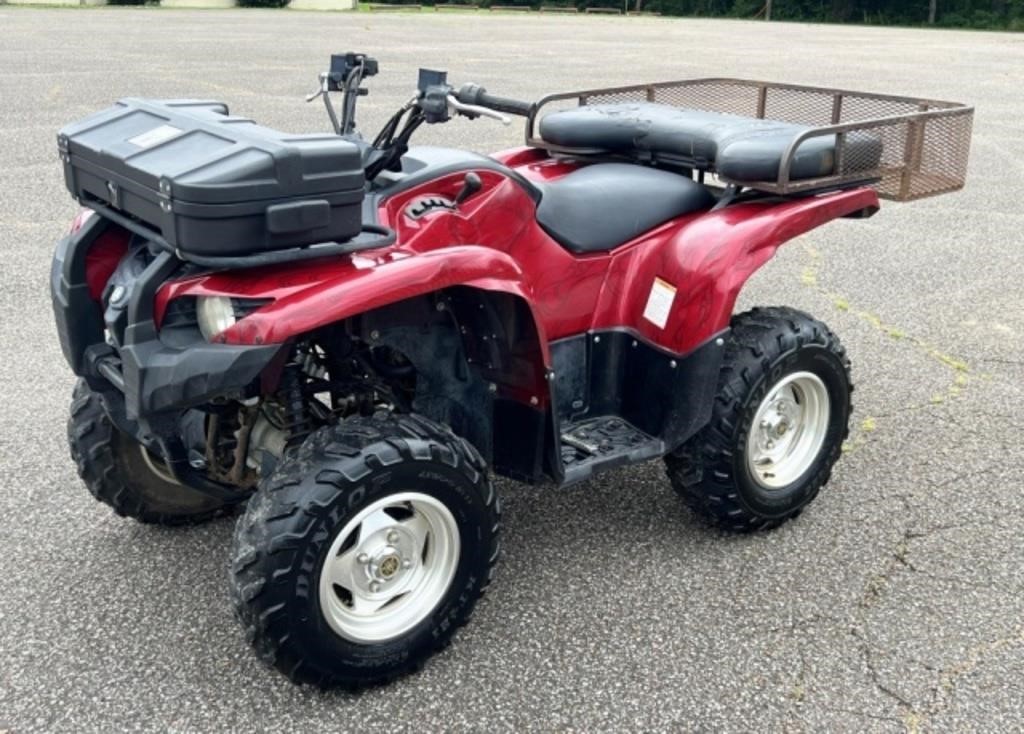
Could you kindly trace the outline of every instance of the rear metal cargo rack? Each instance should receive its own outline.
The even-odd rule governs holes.
[[[883,199],[910,201],[959,190],[965,183],[974,109],[959,103],[837,89],[728,78],[707,78],[551,94],[538,101],[526,123],[526,144],[564,155],[584,156],[601,154],[598,150],[566,148],[546,143],[535,130],[544,113],[567,107],[558,103],[573,102],[577,105],[653,102],[681,108],[730,114],[802,125],[810,128],[796,136],[783,155],[777,180],[752,182],[733,181],[718,175],[723,182],[780,195],[796,194],[870,184]],[[832,175],[808,179],[791,180],[791,168],[799,146],[810,138],[836,136],[835,164]],[[867,167],[847,151],[847,135],[864,132],[882,139],[882,160]]]

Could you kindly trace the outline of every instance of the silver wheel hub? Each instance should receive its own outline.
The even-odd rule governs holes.
[[[746,454],[749,473],[757,484],[768,490],[778,490],[796,481],[816,460],[822,448],[828,429],[830,414],[830,402],[827,388],[818,376],[810,372],[797,372],[786,376],[772,387],[757,409],[747,439]]]
[[[333,630],[342,637],[358,643],[380,642],[400,636],[427,617],[438,605],[448,589],[457,569],[460,552],[459,530],[452,514],[442,502],[431,496],[415,492],[405,492],[388,496],[369,505],[348,521],[334,539],[320,571],[319,596],[322,614]]]

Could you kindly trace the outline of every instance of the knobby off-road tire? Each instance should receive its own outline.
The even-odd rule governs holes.
[[[232,555],[231,586],[235,611],[260,658],[296,682],[353,689],[390,680],[418,669],[429,656],[446,646],[458,627],[465,623],[491,579],[499,550],[500,505],[482,458],[472,446],[446,428],[419,416],[380,413],[371,417],[355,417],[313,433],[297,451],[287,456],[262,484],[237,524]],[[447,577],[426,585],[417,574],[442,567],[447,558]],[[407,528],[431,529],[411,546]],[[399,594],[377,610],[378,600],[407,588],[413,591]],[[382,596],[373,600],[372,583]]]
[[[198,523],[229,511],[233,505],[176,482],[161,472],[159,459],[145,454],[146,449],[133,438],[119,430],[106,415],[98,395],[92,392],[84,381],[79,380],[74,388],[68,425],[68,438],[71,455],[77,466],[78,472],[91,494],[98,500],[110,506],[118,515],[132,518],[142,523],[174,526]]]
[[[786,308],[759,308],[733,317],[711,419],[703,430],[665,459],[668,475],[676,491],[693,511],[716,526],[739,532],[773,528],[798,515],[828,480],[848,432],[852,387],[849,361],[839,340],[823,323],[802,312]],[[773,412],[771,400],[781,395],[789,412],[815,418],[802,423],[794,419],[793,443],[818,426],[820,446],[815,450],[816,441],[807,442],[804,453],[788,464],[780,458],[781,473],[773,475],[774,465],[764,460],[765,437],[774,438],[781,427],[785,439],[786,419]],[[762,465],[751,465],[750,457],[761,459]]]

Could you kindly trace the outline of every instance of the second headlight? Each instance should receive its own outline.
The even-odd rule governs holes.
[[[199,328],[204,338],[208,341],[212,341],[215,337],[235,324],[237,319],[231,297],[222,296],[199,296],[196,300],[196,313]]]

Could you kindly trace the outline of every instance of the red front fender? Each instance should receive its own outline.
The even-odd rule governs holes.
[[[278,343],[357,314],[413,297],[457,285],[464,285],[521,296],[532,307],[532,301],[520,268],[508,254],[482,246],[464,245],[415,254],[395,251],[328,260],[313,269],[305,262],[301,268],[288,269],[270,268],[255,270],[221,272],[168,284],[158,293],[156,308],[158,321],[162,319],[168,303],[179,296],[226,295],[236,297],[273,298],[273,302],[248,316],[220,335],[220,341],[231,344],[267,344]],[[533,315],[546,357],[547,353],[543,324]]]

